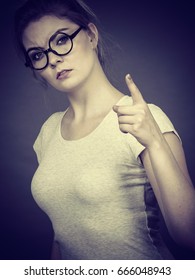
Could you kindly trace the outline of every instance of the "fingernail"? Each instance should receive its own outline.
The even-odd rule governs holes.
[[[117,108],[119,108],[115,105],[114,104],[113,109],[116,113],[117,112]]]
[[[132,78],[130,74],[127,74],[127,78],[130,80],[132,80]]]

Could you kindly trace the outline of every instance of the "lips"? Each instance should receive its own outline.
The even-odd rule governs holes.
[[[58,72],[56,76],[57,81],[58,80],[61,80],[67,78],[69,74],[72,70],[68,70],[64,69],[64,70]]]

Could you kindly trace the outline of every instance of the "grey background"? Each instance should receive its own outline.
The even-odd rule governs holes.
[[[195,64],[194,9],[191,1],[127,1],[123,0],[117,1],[102,1],[88,0],[87,2],[94,10],[99,18],[101,26],[105,32],[111,35],[111,40],[119,45],[111,43],[110,49],[113,54],[112,62],[109,67],[114,84],[125,93],[128,93],[124,80],[124,75],[130,71],[146,100],[159,106],[165,111],[174,124],[182,139],[190,172],[193,182],[195,182],[195,150],[194,145],[195,139],[194,100],[194,70]],[[1,51],[0,84],[1,88],[0,95],[0,125],[1,129],[0,144],[0,253],[0,259],[48,259],[52,238],[52,231],[51,224],[47,216],[38,207],[32,197],[30,187],[32,177],[37,165],[36,158],[32,146],[42,124],[51,113],[65,109],[67,105],[65,94],[57,92],[49,87],[46,91],[38,82],[34,80],[30,71],[24,67],[22,62],[16,55],[13,42],[13,15],[16,8],[23,0],[2,2],[1,15],[1,39],[0,43]],[[165,239],[176,258],[181,259],[194,259],[194,254],[175,245],[167,234],[166,230],[163,225],[162,230]]]

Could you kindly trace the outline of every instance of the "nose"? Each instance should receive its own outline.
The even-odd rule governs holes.
[[[62,62],[64,61],[63,57],[56,54],[51,51],[48,53],[49,63],[49,65],[53,68],[55,68],[57,64]]]

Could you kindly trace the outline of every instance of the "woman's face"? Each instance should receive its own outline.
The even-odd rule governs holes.
[[[45,69],[41,70],[35,70],[49,83],[58,90],[63,91],[73,91],[80,87],[90,76],[98,60],[97,56],[96,51],[98,36],[96,27],[92,24],[89,24],[90,32],[83,29],[77,34],[73,40],[73,47],[71,51],[66,55],[60,56],[50,51],[48,53],[49,61],[48,65]],[[73,34],[80,27],[74,23],[67,19],[60,19],[54,16],[49,15],[41,18],[40,20],[30,23],[27,27],[24,32],[23,38],[23,42],[26,49],[41,47],[42,49],[47,50],[49,47],[48,43],[51,36],[57,31],[61,29],[65,29],[64,32],[69,35]]]

